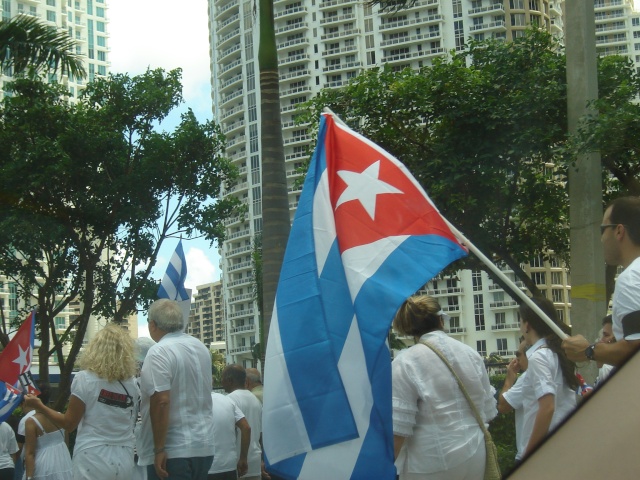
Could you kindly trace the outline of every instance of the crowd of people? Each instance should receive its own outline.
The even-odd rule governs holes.
[[[151,341],[138,340],[136,347],[125,330],[110,324],[94,336],[80,360],[81,371],[74,377],[67,409],[63,414],[48,407],[48,389],[43,388],[40,397],[26,395],[17,439],[9,425],[0,424],[0,480],[19,478],[55,480],[170,479],[255,480],[271,478],[264,465],[261,444],[262,420],[262,385],[260,371],[233,364],[224,368],[220,379],[226,395],[211,392],[212,367],[210,353],[202,342],[183,332],[183,313],[176,302],[158,299],[147,312]],[[526,303],[519,307],[521,341],[515,358],[509,363],[504,384],[498,395],[490,384],[484,361],[476,351],[444,333],[446,317],[436,299],[426,295],[410,297],[403,303],[392,322],[397,333],[415,338],[415,344],[399,353],[392,364],[393,446],[399,480],[482,479],[487,465],[486,426],[497,414],[515,411],[516,461],[524,460],[576,406],[578,381],[574,362],[592,360],[598,362],[600,383],[640,345],[640,197],[627,197],[616,200],[606,209],[601,227],[605,258],[609,265],[621,265],[625,269],[619,276],[613,298],[612,315],[604,319],[600,338],[592,344],[579,334],[562,340],[542,317]],[[536,297],[531,300],[553,322],[564,328],[551,301]],[[68,433],[77,430],[72,457],[67,446]]]

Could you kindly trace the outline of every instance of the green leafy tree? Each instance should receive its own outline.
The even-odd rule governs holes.
[[[0,21],[0,68],[12,67],[15,74],[20,74],[31,69],[35,71],[55,71],[60,69],[77,77],[84,78],[86,74],[84,69],[82,60],[74,53],[76,42],[64,31],[60,31],[47,25],[34,17],[21,15],[8,20]]]
[[[182,101],[180,69],[168,72],[158,69],[133,77],[123,74],[90,83],[78,103],[71,105],[62,98],[62,87],[24,79],[13,83],[13,96],[4,99],[0,113],[0,272],[16,283],[26,307],[37,305],[41,346],[39,351],[41,379],[48,380],[48,358],[55,352],[62,373],[61,398],[68,392],[70,376],[91,316],[121,322],[156,296],[157,284],[150,275],[163,241],[169,237],[202,235],[212,242],[223,237],[223,220],[235,211],[238,200],[218,198],[221,186],[235,177],[235,170],[223,156],[224,138],[218,126],[212,122],[199,123],[190,110],[182,116],[180,124],[170,133],[158,133],[154,126]],[[75,300],[80,301],[80,312],[63,335],[56,333],[55,317]],[[62,347],[66,341],[70,341],[70,353],[64,357]]]
[[[437,61],[430,67],[397,71],[387,68],[366,71],[341,90],[323,90],[311,103],[311,121],[318,117],[322,107],[328,106],[352,126],[402,160],[422,184],[442,213],[486,255],[507,264],[533,293],[537,287],[520,267],[521,263],[551,250],[562,255],[568,252],[568,223],[566,174],[556,150],[566,137],[566,86],[564,60],[560,47],[547,33],[532,29],[526,35],[511,42],[496,41],[470,42],[468,50]],[[472,257],[466,262],[470,268],[483,268]]]

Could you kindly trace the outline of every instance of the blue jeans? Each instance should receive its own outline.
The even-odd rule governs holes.
[[[166,469],[169,474],[169,480],[207,480],[208,471],[212,464],[213,460],[213,456],[206,457],[180,458],[166,459]],[[148,480],[162,480],[156,474],[154,465],[147,465],[147,472]]]

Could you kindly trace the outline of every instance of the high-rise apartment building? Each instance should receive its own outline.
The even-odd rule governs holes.
[[[88,81],[93,80],[96,75],[107,76],[109,69],[108,57],[109,53],[107,28],[108,24],[107,11],[107,0],[2,0],[2,19],[7,20],[19,15],[26,15],[36,17],[52,28],[66,31],[76,42],[76,53],[83,60],[87,76],[85,80],[75,78],[71,75],[51,74],[50,79],[62,83],[68,90],[70,99],[76,98]],[[0,98],[2,97],[4,84],[12,79],[12,72],[10,68],[0,73]]]
[[[388,64],[395,69],[424,67],[453,49],[462,50],[468,38],[480,40],[491,38],[513,39],[523,34],[529,24],[539,25],[556,34],[563,32],[561,1],[536,0],[418,0],[405,9],[384,11],[357,0],[274,0],[274,19],[279,62],[282,123],[287,175],[289,182],[289,204],[293,213],[301,193],[295,181],[298,176],[295,170],[307,160],[310,137],[306,128],[296,124],[296,108],[322,89],[340,87],[367,68]],[[239,168],[240,180],[226,195],[237,196],[248,208],[248,214],[227,220],[227,238],[221,249],[223,280],[230,360],[249,366],[252,360],[251,347],[259,339],[258,312],[254,300],[251,256],[255,237],[262,227],[260,139],[260,97],[257,59],[259,28],[254,2],[250,0],[209,0],[210,47],[214,113],[228,140],[227,155]]]
[[[217,344],[225,341],[224,308],[224,304],[222,300],[222,281],[215,282],[197,286],[197,292],[194,296],[191,306],[186,332],[187,333],[201,340],[206,346],[211,347],[212,344]]]

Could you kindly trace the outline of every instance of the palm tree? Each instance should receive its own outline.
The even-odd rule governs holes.
[[[273,0],[259,0],[260,30],[259,52],[258,56],[260,77],[261,111],[262,183],[262,215],[263,219],[262,250],[263,295],[261,335],[261,344],[266,346],[277,285],[290,227],[290,221],[280,109],[278,61],[274,27]],[[267,348],[261,348],[262,361]]]
[[[55,71],[59,69],[80,78],[84,78],[86,74],[80,58],[74,53],[76,42],[64,31],[59,31],[41,22],[37,18],[24,15],[20,15],[7,21],[0,21],[0,68],[13,67],[15,74],[22,73],[30,69],[34,71]]]

